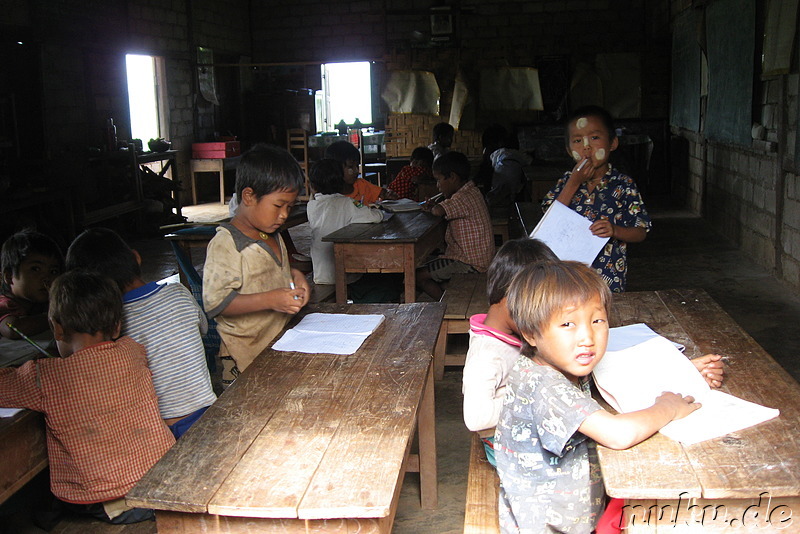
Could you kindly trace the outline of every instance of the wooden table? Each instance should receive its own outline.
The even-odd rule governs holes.
[[[0,462],[0,504],[6,500],[48,465],[44,416],[40,413],[28,410],[24,410],[10,418],[0,418],[0,454],[3,458]]]
[[[415,271],[436,248],[444,247],[445,219],[420,211],[416,212],[396,213],[387,221],[380,223],[353,223],[322,238],[323,241],[333,242],[336,270],[336,303],[345,303],[347,299],[346,273],[404,273],[404,301],[408,303],[415,301],[416,293]]]
[[[224,170],[233,169],[237,166],[241,156],[233,156],[233,157],[213,159],[190,159],[190,165],[191,187],[193,204],[197,205],[197,195],[196,174],[203,172],[215,173],[218,174],[219,180],[220,204],[225,204],[225,193]]]
[[[790,516],[800,510],[800,385],[785,371],[701,289],[627,293],[615,296],[612,326],[643,322],[670,340],[684,344],[689,358],[712,352],[726,356],[726,379],[722,390],[749,401],[780,409],[779,418],[715,439],[685,447],[659,434],[626,451],[614,451],[598,446],[599,456],[607,493],[626,500],[628,534],[668,532],[798,532],[798,520]]]
[[[405,471],[420,471],[422,507],[437,507],[436,457],[432,355],[445,309],[441,303],[381,305],[320,305],[302,312],[381,313],[387,318],[353,356],[264,351],[165,456],[147,473],[127,496],[128,504],[156,509],[157,531],[174,533],[221,532],[390,532]],[[420,455],[409,454],[415,428],[418,428]]]

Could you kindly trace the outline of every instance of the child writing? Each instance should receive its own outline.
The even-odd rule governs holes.
[[[433,174],[439,190],[446,199],[437,204],[429,199],[421,208],[437,216],[443,216],[448,221],[445,237],[446,246],[444,254],[430,261],[416,272],[417,287],[438,301],[443,293],[440,283],[447,281],[455,274],[466,273],[485,272],[494,256],[495,248],[491,222],[486,204],[482,195],[474,183],[469,179],[470,165],[465,155],[458,152],[448,152],[435,160],[433,166]]]
[[[394,192],[400,198],[407,198],[415,201],[419,200],[417,184],[419,179],[430,177],[432,164],[434,159],[432,151],[425,147],[417,147],[412,152],[409,165],[404,166],[390,184],[389,189]]]
[[[63,263],[61,251],[54,241],[47,236],[32,230],[24,230],[14,234],[5,241],[0,252],[0,262],[2,270],[2,291],[0,295],[0,336],[9,339],[21,339],[21,335],[9,327],[9,323],[25,335],[34,335],[48,330],[47,314],[49,286],[53,279],[62,271]]]
[[[651,221],[635,183],[632,178],[621,173],[609,164],[610,153],[617,148],[618,143],[612,118],[605,109],[595,106],[587,106],[577,110],[568,118],[565,138],[567,151],[576,162],[573,170],[564,174],[543,201],[543,209],[547,209],[552,202],[559,201],[593,222],[589,229],[595,236],[611,238],[592,264],[613,292],[624,292],[626,285],[627,263],[627,244],[644,241],[651,226]]]
[[[216,318],[218,331],[221,338],[220,355],[223,365],[223,386],[230,385],[268,345],[287,323],[291,315],[296,314],[309,300],[309,287],[304,275],[299,271],[290,267],[288,254],[279,230],[287,218],[305,179],[302,169],[289,151],[276,146],[257,144],[242,156],[237,168],[235,189],[240,204],[231,222],[220,225],[208,246],[203,275],[203,302],[209,316]]]
[[[323,237],[351,223],[370,223],[379,222],[384,218],[381,210],[365,206],[342,194],[345,185],[342,167],[336,160],[322,159],[312,166],[309,178],[316,195],[308,202],[307,211],[308,220],[312,233],[311,252],[314,284],[335,284],[335,268],[333,242],[322,242]],[[350,284],[359,278],[358,274],[352,272],[347,278]]]
[[[432,132],[433,142],[428,147],[432,152],[435,159],[449,152],[454,139],[454,127],[446,122],[440,122],[435,125]]]
[[[514,275],[527,265],[542,261],[559,261],[548,246],[536,239],[522,238],[506,242],[498,251],[487,270],[487,292],[489,308],[487,313],[475,315],[470,318],[469,347],[463,372],[463,419],[469,430],[478,432],[482,439],[488,461],[496,466],[493,449],[494,432],[503,402],[508,374],[519,356],[522,343],[518,337],[517,327],[510,318],[507,306],[506,293]]]
[[[612,414],[602,409],[589,393],[589,375],[604,355],[608,338],[608,316],[612,294],[595,270],[577,262],[550,262],[528,266],[516,275],[508,291],[508,309],[524,341],[522,354],[509,375],[506,396],[495,433],[495,454],[501,482],[499,505],[500,525],[503,532],[554,532],[589,533],[593,531],[604,502],[603,484],[597,460],[595,442],[613,449],[626,449],[646,439],[672,420],[684,417],[700,407],[693,398],[665,392],[648,409],[622,414]]]
[[[16,369],[8,368],[0,369],[0,406],[28,408],[44,413],[52,492],[68,509],[112,523],[132,523],[154,518],[152,510],[126,508],[123,498],[141,477],[171,446],[175,441],[161,418],[144,348],[126,335],[118,339],[122,314],[121,294],[113,281],[94,273],[71,271],[60,276],[52,284],[49,316],[61,358],[46,358],[30,361]]]
[[[206,316],[188,289],[181,284],[164,284],[143,281],[141,273],[141,257],[114,231],[104,228],[93,228],[83,232],[72,242],[67,252],[67,268],[89,270],[108,276],[116,283],[122,294],[123,311],[122,320],[122,333],[145,347],[162,418],[177,439],[197,420],[216,399],[211,383],[202,336],[207,330],[208,324]]]
[[[372,204],[384,199],[396,199],[397,197],[391,190],[377,186],[358,176],[361,159],[361,155],[358,149],[347,141],[337,141],[328,146],[325,151],[325,158],[335,160],[342,164],[345,184],[342,194],[355,200],[362,204]]]

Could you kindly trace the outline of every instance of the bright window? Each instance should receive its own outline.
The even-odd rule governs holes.
[[[317,101],[322,108],[318,110],[318,115],[322,115],[322,122],[319,126],[321,131],[332,131],[341,120],[351,126],[357,118],[364,125],[372,123],[371,83],[370,68],[370,62],[353,62],[351,63],[330,63],[322,65],[322,98]]]
[[[127,54],[126,58],[128,89],[132,139],[142,139],[145,150],[150,139],[164,137],[162,133],[167,131],[166,120],[164,109],[165,95],[160,81],[163,77],[163,59],[151,56]]]

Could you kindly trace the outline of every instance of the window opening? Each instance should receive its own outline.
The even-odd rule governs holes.
[[[351,126],[358,119],[361,124],[368,125],[372,123],[371,80],[370,62],[349,62],[347,63],[329,63],[321,65],[322,83],[322,91],[318,91],[315,99],[316,109],[320,131],[332,131],[336,129],[336,125],[342,121]]]

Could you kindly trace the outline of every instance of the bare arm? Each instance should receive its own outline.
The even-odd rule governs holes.
[[[279,288],[265,292],[250,294],[241,294],[236,296],[221,313],[221,315],[241,315],[260,311],[269,310],[292,314],[296,314],[307,300],[306,293],[306,289],[299,287],[293,290],[288,287],[284,288]]]
[[[624,242],[634,243],[643,241],[646,237],[647,233],[646,229],[639,227],[626,227],[615,225],[607,220],[597,220],[589,227],[594,236],[602,237],[615,238]]]

